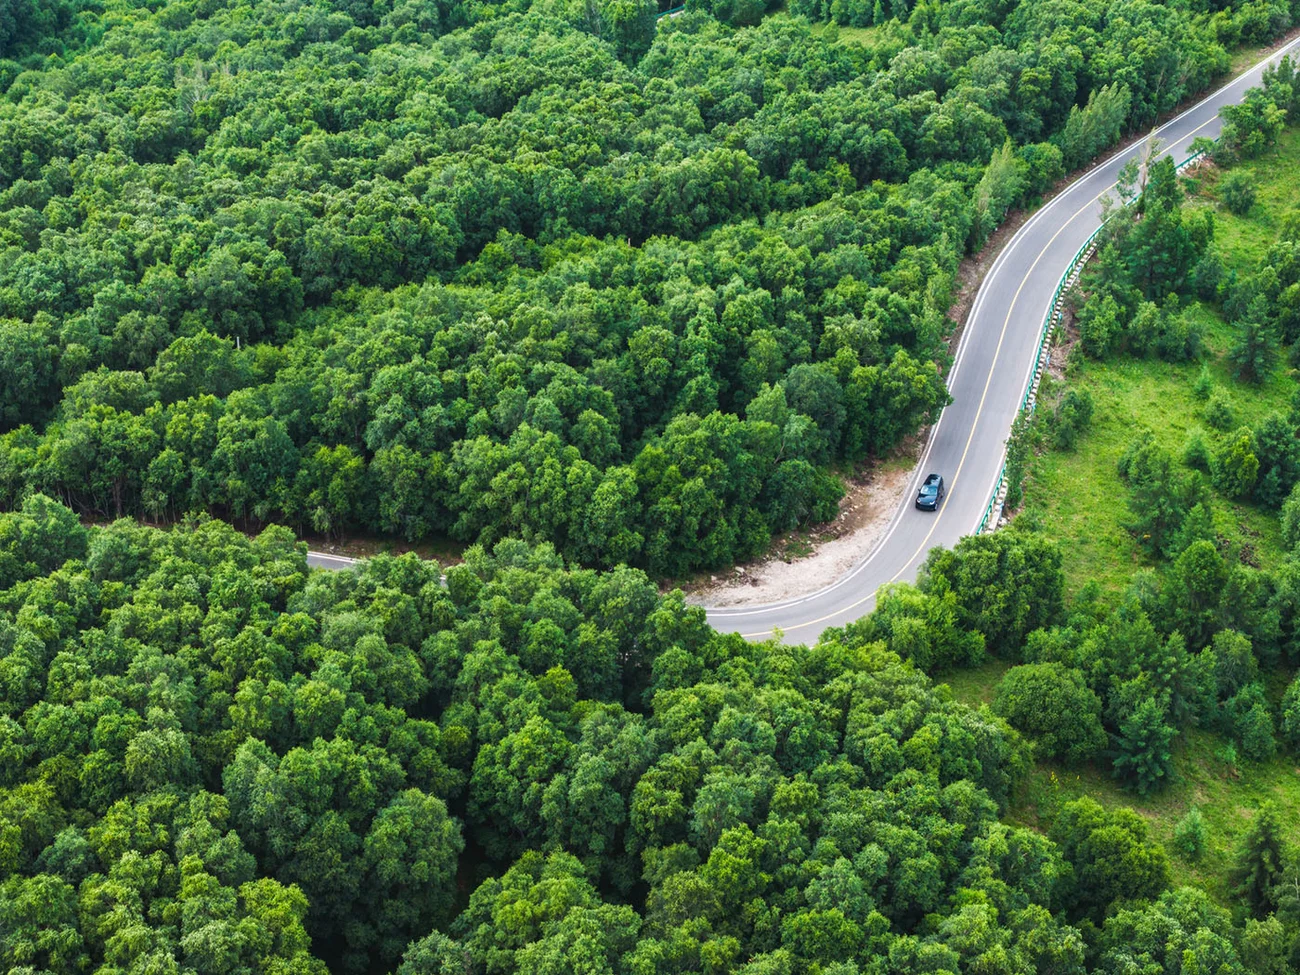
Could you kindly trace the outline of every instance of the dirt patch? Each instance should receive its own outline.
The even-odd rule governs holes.
[[[811,530],[793,532],[779,538],[766,558],[713,576],[703,576],[683,586],[691,602],[719,608],[766,604],[803,596],[832,584],[872,551],[890,523],[923,449],[929,432],[907,439],[888,459],[851,480],[836,520]]]

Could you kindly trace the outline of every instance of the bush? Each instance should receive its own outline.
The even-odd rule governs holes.
[[[1256,190],[1253,180],[1242,172],[1230,172],[1220,181],[1218,189],[1220,198],[1228,210],[1235,215],[1243,216],[1250,211],[1256,201]]]
[[[1202,402],[1206,402],[1210,397],[1214,390],[1214,382],[1208,364],[1203,364],[1201,371],[1193,388],[1194,397]]]
[[[1224,277],[1224,270],[1222,262],[1218,255],[1212,251],[1208,251],[1193,269],[1191,280],[1193,290],[1197,297],[1204,301],[1216,301],[1219,297],[1219,289]]]
[[[1192,806],[1186,815],[1176,825],[1173,837],[1174,846],[1188,861],[1195,862],[1199,860],[1204,851],[1207,838],[1207,832],[1204,819],[1197,806]]]
[[[1204,410],[1203,417],[1205,421],[1210,427],[1220,430],[1226,430],[1232,427],[1235,419],[1235,413],[1230,400],[1226,395],[1216,392],[1209,400]]]
[[[1284,546],[1288,551],[1294,551],[1300,543],[1300,484],[1296,484],[1291,490],[1281,509],[1280,521],[1281,527],[1281,539]]]
[[[1171,744],[1177,732],[1168,722],[1168,710],[1164,703],[1147,697],[1120,724],[1114,763],[1114,774],[1125,781],[1143,795],[1163,787],[1169,780],[1173,771]]]
[[[1058,405],[1054,415],[1054,445],[1058,450],[1069,451],[1074,449],[1080,436],[1090,425],[1093,412],[1093,401],[1087,390],[1072,390],[1068,391]]]
[[[1237,324],[1238,338],[1228,352],[1228,358],[1234,365],[1235,376],[1240,380],[1252,383],[1262,382],[1276,365],[1278,357],[1278,341],[1273,329],[1259,318],[1261,312],[1257,309],[1251,309],[1253,314]]]
[[[1285,744],[1293,751],[1300,752],[1300,677],[1296,677],[1289,686],[1281,702],[1280,734]]]
[[[1183,448],[1182,461],[1185,466],[1207,473],[1211,471],[1211,456],[1202,431],[1198,429],[1192,429],[1189,433]]]
[[[1062,759],[1076,764],[1094,757],[1106,745],[1106,736],[1100,721],[1101,701],[1086,685],[1081,672],[1058,663],[1019,665],[1008,671],[998,685],[992,709],[1015,728],[1033,739],[1036,753],[1041,757]]]
[[[1085,353],[1094,358],[1103,359],[1112,351],[1123,329],[1124,323],[1122,310],[1112,297],[1099,298],[1095,295],[1088,300],[1080,311],[1078,319],[1079,327],[1080,345]]]
[[[1243,427],[1227,439],[1216,456],[1213,468],[1213,480],[1216,487],[1226,495],[1233,498],[1240,498],[1249,495],[1255,485],[1259,469],[1259,462],[1254,451],[1254,435],[1249,428]]]
[[[1254,683],[1244,688],[1227,702],[1224,711],[1225,722],[1229,725],[1229,730],[1239,743],[1243,754],[1248,758],[1259,761],[1266,760],[1276,754],[1276,743],[1273,720],[1268,708],[1262,685]]]

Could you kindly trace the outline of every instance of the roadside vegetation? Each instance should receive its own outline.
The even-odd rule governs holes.
[[[1224,143],[1176,184],[1158,167],[1117,193],[1115,226],[1076,290],[1066,328],[1057,333],[1056,373],[1043,382],[1037,414],[1021,435],[1030,457],[1016,527],[1059,540],[1067,603],[1075,614],[1119,617],[1103,629],[1112,663],[1097,662],[1101,644],[1062,651],[1061,635],[1088,629],[1077,622],[1026,647],[1026,660],[1068,669],[1032,677],[1029,669],[995,661],[948,677],[958,699],[992,704],[1040,742],[1037,764],[1012,802],[1012,822],[1050,824],[1062,802],[1086,794],[1110,808],[1133,807],[1170,852],[1174,875],[1230,905],[1237,896],[1233,859],[1261,809],[1272,803],[1291,842],[1300,801],[1293,677],[1299,662],[1285,604],[1294,599],[1300,459],[1295,256],[1300,236],[1300,128],[1285,129],[1268,111],[1234,114]],[[1096,693],[1095,710],[1113,737],[1086,760],[1046,747],[1056,717],[1032,734],[1037,708],[1018,713],[1012,699],[1018,682],[1059,700],[1073,672]],[[1142,651],[1113,646],[1119,633],[1149,624],[1168,635],[1162,661],[1143,677]],[[1294,107],[1295,78],[1287,64],[1266,85],[1273,103]],[[1142,290],[1152,251],[1168,279]],[[1142,762],[1120,762],[1134,735],[1148,746]],[[1148,690],[1118,706],[1135,674]],[[1137,719],[1142,698],[1158,701],[1156,712]],[[1165,218],[1153,213],[1159,193],[1169,201]],[[1189,705],[1186,693],[1211,695]],[[1187,600],[1189,583],[1203,598]],[[1226,622],[1236,629],[1210,635]],[[1071,741],[1087,740],[1077,727]]]

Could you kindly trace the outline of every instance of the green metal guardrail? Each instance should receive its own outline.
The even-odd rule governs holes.
[[[670,9],[657,14],[657,19],[660,19],[671,16],[684,10],[686,5],[684,3]]]
[[[1060,300],[1071,277],[1085,263],[1085,255],[1104,227],[1104,222],[1087,239],[1077,252],[1059,281],[1042,326],[1035,359],[1036,364],[1041,360],[1044,346],[1051,332],[1051,328],[1059,313]],[[980,534],[984,532],[996,504],[1005,475],[1005,457],[988,503],[975,533]],[[1018,412],[1033,411],[1035,404],[1028,402],[1038,370],[1037,364],[1024,393]],[[1205,155],[1204,150],[1194,153],[1175,166],[1180,171]]]

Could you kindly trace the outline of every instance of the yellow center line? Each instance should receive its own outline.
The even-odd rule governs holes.
[[[993,359],[968,437],[950,486],[954,488],[960,476],[981,417],[1013,311],[1023,289],[1039,262],[1062,232],[1078,217],[1093,206],[1117,184],[1112,182],[1065,220],[1040,251],[1025,273],[1008,307]],[[790,626],[782,631],[787,633],[819,624],[840,616],[875,598],[880,587],[852,603],[827,615]],[[884,585],[894,583],[926,549],[946,510],[946,506],[934,520],[930,529],[914,553]],[[741,634],[744,639],[764,638],[774,631],[770,628],[761,632]],[[1217,118],[1217,114],[1182,138],[1189,139]]]

